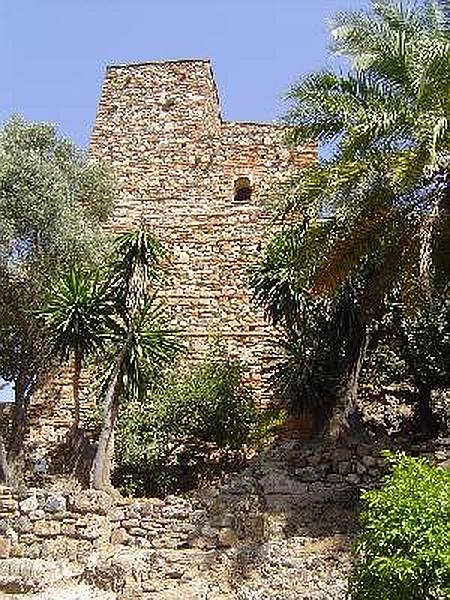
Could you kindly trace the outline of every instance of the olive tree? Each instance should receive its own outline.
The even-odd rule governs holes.
[[[8,470],[10,479],[17,479],[23,457],[23,437],[27,405],[43,371],[48,367],[48,342],[35,312],[44,302],[52,281],[64,270],[76,262],[92,263],[98,260],[106,241],[101,226],[111,212],[114,187],[111,176],[105,168],[92,162],[69,141],[60,137],[54,125],[45,123],[28,123],[16,116],[8,122],[0,133],[0,377],[14,386],[14,414],[8,454]]]

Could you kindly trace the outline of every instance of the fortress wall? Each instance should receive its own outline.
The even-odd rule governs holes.
[[[272,124],[224,122],[221,116],[211,66],[208,61],[177,61],[110,67],[107,72],[91,143],[91,155],[110,164],[119,178],[120,193],[111,229],[126,230],[143,220],[168,251],[168,277],[164,292],[174,326],[181,329],[189,343],[192,358],[197,361],[206,355],[211,341],[220,338],[231,354],[244,360],[260,397],[267,397],[267,391],[262,383],[263,373],[273,354],[270,342],[274,332],[264,321],[261,313],[252,306],[248,287],[249,269],[257,260],[274,227],[262,201],[286,176],[314,162],[317,153],[314,145],[293,152],[285,146],[283,128]],[[235,182],[240,177],[246,177],[251,181],[252,195],[248,202],[234,201]]]

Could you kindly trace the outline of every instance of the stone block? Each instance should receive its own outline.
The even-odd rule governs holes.
[[[107,515],[110,522],[116,522],[121,521],[125,519],[125,513],[123,509],[117,507],[113,507],[108,513]]]
[[[31,497],[26,498],[19,503],[19,510],[23,513],[27,514],[37,510],[39,505],[38,502],[36,495],[29,496]]]
[[[10,557],[12,557],[23,558],[25,554],[25,550],[26,546],[23,544],[19,543],[17,544],[11,545],[10,553]]]
[[[11,542],[10,539],[4,536],[0,536],[0,559],[6,559],[10,557],[11,546]]]
[[[14,527],[17,532],[20,533],[31,533],[33,530],[33,524],[29,517],[26,515],[22,515],[18,517],[17,517],[14,523]]]
[[[233,529],[229,528],[224,528],[219,531],[217,539],[218,546],[222,548],[229,548],[234,547],[238,544],[239,540],[237,534]]]
[[[67,523],[63,522],[61,526],[61,534],[70,537],[75,537],[76,535],[76,527],[74,523]]]
[[[24,557],[27,558],[32,559],[36,559],[40,557],[41,553],[42,546],[40,542],[35,542],[33,543],[24,545]]]
[[[370,469],[371,468],[376,466],[377,464],[377,459],[370,455],[367,455],[362,457],[362,462],[366,468]]]
[[[342,461],[344,462],[340,462],[338,466],[338,470],[339,474],[343,475],[347,475],[351,473],[352,471],[352,464],[348,461]]]
[[[77,535],[84,540],[93,540],[100,538],[108,542],[111,534],[111,525],[105,517],[97,514],[87,514],[78,520],[75,525],[76,527]]]
[[[80,514],[95,513],[105,515],[110,511],[114,503],[112,497],[105,492],[94,490],[85,490],[73,495],[69,498],[68,505],[69,510]]]
[[[110,539],[111,543],[111,544],[115,545],[126,544],[129,542],[130,538],[129,534],[127,532],[124,528],[119,528],[112,531]]]
[[[61,534],[61,524],[59,521],[47,520],[39,520],[34,523],[34,534],[40,537],[53,537]]]
[[[43,510],[48,513],[55,513],[62,512],[66,511],[66,507],[67,503],[65,497],[61,495],[50,495],[47,499],[43,507]]]
[[[30,520],[35,521],[41,520],[45,518],[46,514],[42,509],[38,509],[29,513],[29,516]]]
[[[308,487],[306,483],[290,477],[283,471],[271,471],[261,478],[260,482],[265,494],[274,494],[278,495],[282,494],[293,495],[303,495],[308,491]],[[310,474],[309,469],[307,474]]]

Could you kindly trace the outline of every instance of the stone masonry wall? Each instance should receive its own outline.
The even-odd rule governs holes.
[[[143,220],[169,252],[169,276],[164,292],[174,324],[188,340],[192,360],[204,358],[212,339],[220,338],[231,354],[244,360],[260,395],[264,395],[263,375],[273,353],[268,340],[274,333],[251,304],[247,281],[249,267],[254,264],[272,229],[270,215],[262,207],[262,200],[282,180],[293,172],[311,165],[315,159],[315,145],[292,152],[283,143],[283,128],[269,124],[223,122],[211,67],[208,61],[192,60],[108,67],[92,137],[90,151],[92,156],[111,165],[119,180],[120,193],[111,227],[114,231],[129,229]],[[239,177],[247,177],[251,181],[252,197],[248,202],[234,202],[234,184]]]
[[[378,452],[386,446],[382,443],[369,444],[354,441],[338,447],[293,442],[279,444],[263,453],[242,473],[188,496],[138,500],[114,499],[105,493],[87,490],[13,489],[0,487],[0,594],[42,590],[51,585],[81,581],[114,594],[107,598],[163,600],[175,598],[225,600],[293,600],[301,597],[319,600],[341,600],[345,599],[346,579],[351,563],[350,549],[354,538],[359,490],[379,485],[387,464]],[[423,444],[409,449],[412,453],[426,455],[443,468],[450,468],[450,439],[441,438],[430,444]],[[44,598],[66,598],[61,592]],[[50,478],[44,485],[53,485]]]

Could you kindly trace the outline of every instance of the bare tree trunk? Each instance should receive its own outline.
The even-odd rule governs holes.
[[[16,380],[14,388],[15,392],[15,401],[12,419],[12,423],[10,440],[10,446],[8,454],[9,476],[10,484],[17,485],[23,481],[24,473],[24,440],[26,424],[26,405],[25,388],[21,379]]]
[[[3,438],[0,434],[0,473],[3,481],[6,485],[10,485],[10,473],[5,444]]]
[[[122,372],[127,353],[131,344],[134,334],[130,331],[119,354],[117,355],[114,366],[105,395],[102,426],[100,434],[96,453],[93,464],[91,478],[91,487],[95,489],[106,491],[110,493],[114,491],[111,482],[111,478],[114,453],[114,427],[117,414]]]
[[[80,409],[79,392],[80,386],[81,364],[80,355],[77,347],[74,352],[73,363],[72,387],[73,391],[74,411],[74,418],[73,429],[77,429],[79,427],[80,419]]]
[[[360,374],[363,363],[366,353],[369,339],[365,323],[360,323],[359,331],[355,333],[349,353],[348,360],[348,365],[342,383],[337,391],[336,400],[327,429],[327,434],[331,439],[336,441],[344,432],[348,431],[350,425],[349,418],[355,409],[357,400]]]
[[[415,418],[418,426],[422,432],[431,436],[435,436],[439,430],[439,423],[432,409],[431,388],[421,385],[417,385],[418,390],[417,401],[415,412]]]

